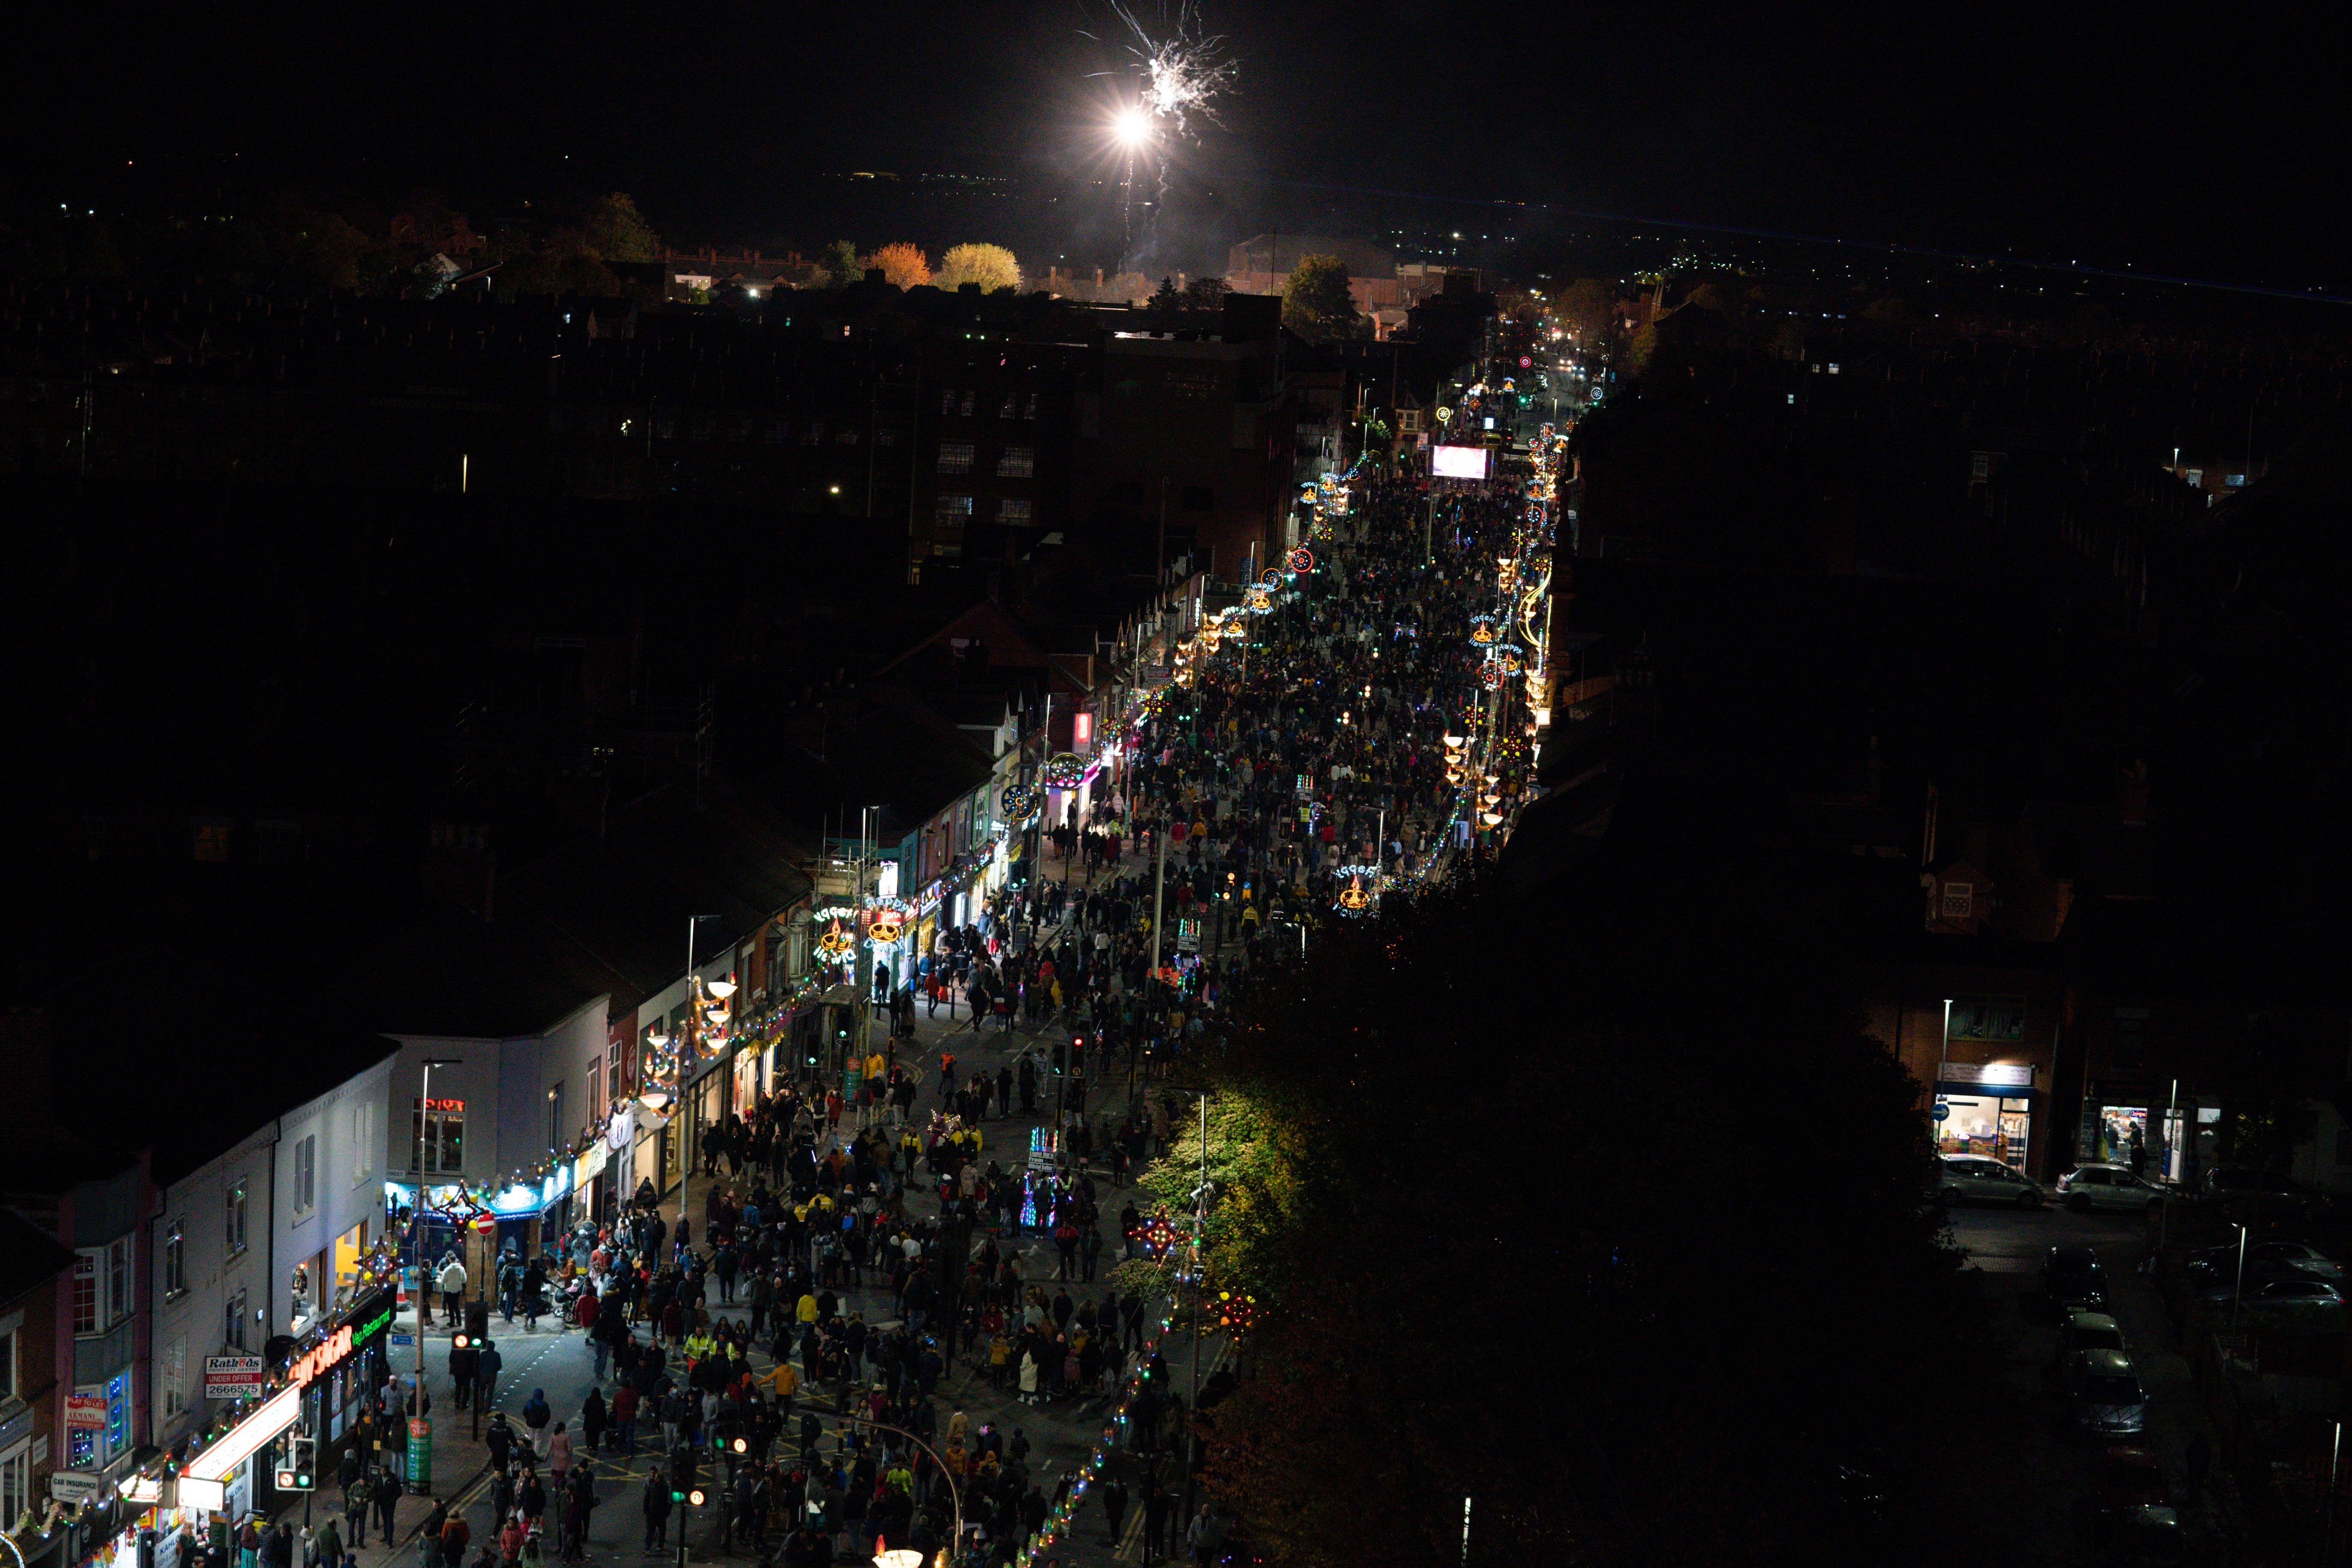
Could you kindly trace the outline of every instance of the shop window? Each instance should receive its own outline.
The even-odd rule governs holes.
[[[2025,997],[1973,995],[1956,997],[1951,1003],[1949,1030],[1950,1039],[2018,1043],[2023,1039],[2026,1002]]]
[[[293,1173],[293,1207],[296,1214],[306,1213],[315,1207],[317,1139],[314,1133],[297,1142],[294,1151]]]
[[[160,1360],[163,1415],[168,1417],[179,1415],[187,1408],[184,1385],[185,1342],[180,1339],[166,1347]]]
[[[1026,446],[1008,446],[1001,449],[996,472],[1001,477],[1032,478],[1034,471],[1034,447]]]
[[[184,1222],[175,1218],[166,1229],[162,1265],[163,1286],[167,1299],[175,1299],[186,1293]]]
[[[968,473],[972,469],[976,446],[970,442],[941,442],[939,447],[937,470],[942,473]]]
[[[238,1181],[228,1189],[225,1204],[225,1250],[231,1258],[243,1252],[247,1245],[247,1190],[244,1182]]]

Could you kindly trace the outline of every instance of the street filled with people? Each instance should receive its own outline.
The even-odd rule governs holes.
[[[1271,970],[1297,962],[1317,922],[1366,911],[1382,892],[1449,875],[1486,846],[1462,762],[1473,749],[1505,793],[1522,787],[1503,747],[1514,690],[1470,628],[1500,611],[1495,561],[1510,551],[1518,503],[1501,489],[1466,489],[1434,505],[1418,485],[1371,482],[1185,655],[1174,681],[1139,710],[1089,814],[1038,825],[1027,873],[878,984],[866,1039],[699,1131],[696,1166],[668,1195],[644,1183],[619,1216],[500,1257],[483,1295],[489,1339],[449,1354],[457,1402],[486,1420],[488,1530],[438,1498],[415,1535],[419,1568],[533,1568],[614,1549],[594,1510],[625,1509],[644,1552],[737,1552],[803,1568],[895,1545],[973,1565],[1173,1556],[1218,1561],[1231,1528],[1198,1489],[1186,1413],[1234,1386],[1229,1346],[1180,1384],[1157,1338],[1169,1301],[1164,1281],[1122,1289],[1112,1270],[1154,1247],[1136,1177],[1171,1145],[1170,1084],[1209,1030]],[[545,1321],[582,1335],[591,1361],[583,1396],[512,1400],[497,1340]],[[389,1476],[346,1474],[341,1552],[390,1532]],[[427,1325],[436,1296],[454,1327],[467,1284],[454,1256],[418,1282]],[[1068,1451],[1108,1429],[1111,1464]],[[382,1418],[420,1394],[394,1380]],[[1108,1533],[1073,1522],[1082,1497]]]

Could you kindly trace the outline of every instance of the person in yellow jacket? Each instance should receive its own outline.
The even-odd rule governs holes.
[[[769,1373],[756,1376],[752,1381],[755,1386],[769,1389],[788,1411],[792,1398],[798,1392],[799,1377],[788,1360],[777,1363]]]
[[[815,1294],[812,1291],[804,1293],[798,1302],[796,1310],[796,1320],[800,1324],[807,1325],[816,1323],[818,1317],[818,1303]]]

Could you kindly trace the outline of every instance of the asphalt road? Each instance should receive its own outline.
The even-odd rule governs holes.
[[[2100,1561],[2073,1527],[2071,1510],[2092,1478],[2100,1447],[2067,1432],[2062,1401],[2043,1375],[2054,1352],[2058,1320],[2038,1301],[2039,1260],[2052,1245],[2078,1244],[2095,1247],[2108,1279],[2109,1311],[2124,1331],[2148,1398],[2148,1429],[2140,1444],[2160,1456],[2192,1537],[2191,1561],[2216,1561],[2198,1549],[2213,1545],[2204,1508],[2185,1495],[2183,1452],[2204,1421],[2187,1360],[2158,1295],[2139,1269],[2150,1253],[2151,1231],[2141,1215],[2081,1214],[2049,1208],[2028,1212],[1955,1206],[1950,1215],[1951,1237],[1969,1255],[1990,1307],[1997,1356],[1989,1365],[1952,1369],[1947,1405],[1952,1425],[1982,1430],[1979,1458],[1960,1479],[1965,1494],[1956,1526],[1997,1559],[2014,1563],[2078,1565]]]

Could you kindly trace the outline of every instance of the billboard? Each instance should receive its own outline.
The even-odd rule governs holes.
[[[1440,445],[1433,448],[1433,476],[1483,480],[1488,477],[1489,454],[1484,447]]]

